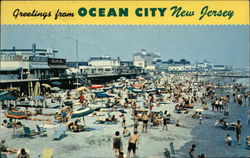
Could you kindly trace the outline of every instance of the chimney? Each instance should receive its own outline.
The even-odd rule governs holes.
[[[13,46],[13,50],[15,50],[15,46]]]
[[[36,51],[36,44],[34,42],[32,45],[32,53],[35,53]]]

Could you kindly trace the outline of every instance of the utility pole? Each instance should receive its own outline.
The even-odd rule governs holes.
[[[76,55],[77,69],[77,89],[78,87],[78,81],[79,75],[78,72],[79,74],[79,69],[78,56],[78,39],[76,39]]]

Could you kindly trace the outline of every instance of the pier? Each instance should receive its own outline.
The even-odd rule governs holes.
[[[62,83],[61,87],[59,88],[65,89],[69,89],[76,88],[77,84],[77,78],[78,76],[78,85],[81,86],[88,86],[91,84],[104,84],[113,80],[117,80],[121,77],[125,77],[129,79],[135,78],[135,77],[139,75],[143,75],[144,74],[132,73],[124,73],[120,74],[101,74],[87,75],[83,74],[79,75],[72,75],[66,76],[54,77],[44,76],[38,79],[29,79],[9,80],[0,80],[0,85],[1,89],[7,89],[13,87],[18,87],[23,92],[27,92],[30,90],[29,89],[33,88],[37,81],[41,84],[46,83],[46,84],[50,84],[54,81],[58,81]]]

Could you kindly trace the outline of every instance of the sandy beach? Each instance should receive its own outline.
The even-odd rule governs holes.
[[[249,150],[246,146],[245,141],[246,136],[250,134],[250,127],[247,121],[248,113],[250,109],[249,102],[240,106],[232,101],[232,96],[229,102],[229,116],[226,121],[231,122],[235,122],[240,119],[242,123],[242,134],[241,145],[237,145],[235,131],[231,130],[226,130],[219,127],[215,126],[215,122],[224,116],[224,112],[213,112],[211,106],[211,99],[207,99],[209,108],[202,113],[202,124],[199,124],[199,120],[192,117],[197,109],[203,109],[204,105],[199,101],[193,103],[194,108],[187,110],[187,113],[176,113],[176,103],[173,96],[163,104],[153,106],[152,112],[163,112],[167,110],[171,115],[173,121],[179,120],[180,127],[174,123],[168,124],[168,130],[163,130],[162,125],[156,126],[148,126],[148,133],[142,133],[142,122],[140,122],[138,129],[140,139],[137,152],[137,157],[164,157],[164,148],[170,149],[169,145],[172,141],[176,153],[176,157],[188,157],[188,152],[191,145],[196,144],[196,149],[194,153],[195,157],[199,154],[203,153],[208,157],[246,157],[250,156]],[[108,116],[108,112],[95,111],[95,113],[104,116],[91,116],[92,114],[84,117],[86,124],[85,130],[81,132],[66,131],[66,136],[59,140],[53,140],[53,134],[59,127],[64,125],[64,123],[54,123],[54,116],[37,115],[31,118],[50,119],[52,124],[47,124],[46,121],[20,120],[23,124],[31,129],[36,129],[36,125],[47,128],[47,136],[44,137],[37,135],[31,138],[23,137],[18,137],[14,134],[12,128],[1,127],[0,132],[0,139],[6,139],[5,145],[19,149],[23,148],[27,149],[31,157],[40,157],[42,153],[43,149],[50,148],[54,150],[54,158],[66,158],[70,157],[75,158],[86,157],[115,157],[112,147],[114,134],[117,130],[122,134],[123,128],[121,124],[122,120],[120,116],[122,113],[118,111],[113,111],[109,112],[110,115],[114,115],[118,120],[118,124],[95,124],[96,119],[106,119]],[[132,119],[132,111],[130,107],[127,108],[122,107],[118,108],[125,110],[126,126],[130,132],[133,132],[134,121]],[[127,152],[129,137],[122,137],[122,150],[126,156]],[[144,107],[143,103],[145,100],[141,94],[135,101],[140,108],[149,111],[149,109]],[[105,102],[90,103],[89,107],[93,109],[97,107],[105,107],[106,98],[99,101]],[[42,110],[44,114],[53,114],[60,111],[60,108],[47,108]],[[224,140],[227,134],[231,134],[233,141],[233,146],[226,146]],[[200,98],[205,91],[206,87],[202,87],[196,94]],[[0,119],[2,123],[5,118],[4,111],[1,109]],[[91,93],[86,91],[84,95],[91,99]],[[74,105],[72,110],[75,111],[82,106]],[[6,155],[11,158],[17,157],[15,153]],[[125,99],[125,92],[122,91],[122,99]],[[170,81],[170,85],[174,84],[174,78]],[[29,108],[30,112],[34,112],[34,108]],[[20,127],[15,133],[23,130]],[[72,101],[77,104],[78,99]],[[179,82],[185,81],[182,77]],[[115,93],[110,95],[118,96]],[[20,110],[25,110],[22,106]],[[193,93],[191,91],[189,98]],[[191,82],[195,81],[190,79]]]

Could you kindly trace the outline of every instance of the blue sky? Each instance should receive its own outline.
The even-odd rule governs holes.
[[[1,28],[1,49],[6,49],[14,47],[19,48],[31,48],[32,43],[36,43],[38,48],[53,48],[59,51],[56,57],[67,58],[68,62],[76,59],[75,41],[67,38],[78,39],[79,43],[79,60],[86,60],[92,56],[97,56],[108,55],[114,57],[119,57],[123,60],[132,60],[132,54],[142,49],[143,48],[150,52],[158,52],[162,55],[162,60],[166,60],[170,59],[179,60],[183,58],[189,60],[193,63],[206,59],[215,63],[218,64],[245,66],[249,66],[249,26],[92,26],[77,26],[63,25],[59,26],[53,25],[42,25],[38,26],[30,25],[18,25],[14,26],[10,25],[3,25]]]

